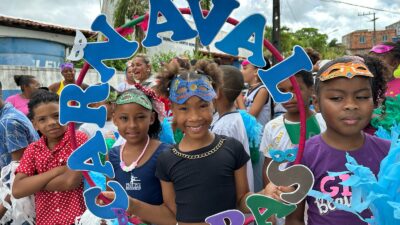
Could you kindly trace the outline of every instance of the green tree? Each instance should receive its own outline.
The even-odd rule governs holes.
[[[119,27],[126,23],[128,20],[132,20],[135,15],[140,16],[144,15],[148,10],[148,1],[138,0],[118,0],[115,11],[114,12],[114,27]],[[140,45],[138,51],[139,52],[145,52],[146,49],[141,45],[142,40],[144,39],[145,35],[142,29],[135,27],[133,37]],[[112,2],[116,0],[111,0]]]

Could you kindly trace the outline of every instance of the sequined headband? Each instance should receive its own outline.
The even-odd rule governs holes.
[[[359,62],[348,62],[344,63],[336,63],[332,65],[323,72],[319,77],[320,81],[324,81],[329,80],[334,78],[343,77],[352,78],[355,76],[373,77],[373,75],[363,63]]]
[[[137,90],[130,90],[123,92],[122,95],[117,98],[116,103],[118,105],[133,103],[139,104],[140,105],[147,109],[152,110],[153,110],[152,104],[149,98],[143,93]]]

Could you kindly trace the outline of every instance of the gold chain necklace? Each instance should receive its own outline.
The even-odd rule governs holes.
[[[173,149],[172,147],[172,152],[177,156],[182,158],[191,159],[198,159],[207,157],[211,155],[220,149],[220,148],[223,144],[225,140],[226,139],[221,139],[216,146],[212,149],[206,152],[200,154],[192,155],[182,153],[178,151],[175,147]]]

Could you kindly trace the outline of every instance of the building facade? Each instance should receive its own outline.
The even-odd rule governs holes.
[[[13,79],[13,75],[33,75],[40,81],[42,86],[48,86],[53,83],[63,79],[61,75],[59,67],[60,63],[64,62],[74,42],[76,29],[29,20],[5,16],[0,16],[0,80],[3,87],[3,100],[9,96],[20,92]],[[100,81],[97,71],[91,69],[85,78],[84,82],[88,84],[94,84]],[[111,81],[111,85],[116,85],[124,79],[124,72],[118,72]],[[95,33],[90,31],[82,30],[80,31],[87,37],[94,35]],[[81,71],[77,68],[76,77]]]
[[[350,55],[359,54],[364,54],[368,53],[371,48],[372,48],[374,44],[373,41],[374,31],[366,30],[358,30],[353,32],[352,32],[342,37],[342,43],[345,47],[346,45],[347,54],[352,54]],[[394,29],[388,29],[384,30],[379,30],[375,31],[376,38],[375,43],[379,43],[389,41],[393,41],[394,38],[396,38],[396,30]]]
[[[386,27],[386,29],[395,29],[396,36],[393,40],[393,42],[399,41],[400,39],[400,21],[397,22],[392,24]]]

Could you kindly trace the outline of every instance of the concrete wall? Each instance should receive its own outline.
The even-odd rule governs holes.
[[[38,68],[23,66],[18,66],[0,65],[0,80],[2,84],[3,88],[3,100],[9,96],[20,92],[20,89],[16,85],[13,78],[14,75],[32,75],[36,77],[40,81],[42,85],[47,87],[53,83],[60,81],[63,79],[59,69],[49,68]],[[95,84],[100,82],[100,78],[96,70],[90,69],[84,78],[84,83],[89,84]],[[116,87],[120,82],[124,81],[124,72],[117,72],[109,82],[112,86]],[[76,78],[79,75],[80,69],[76,69]]]

